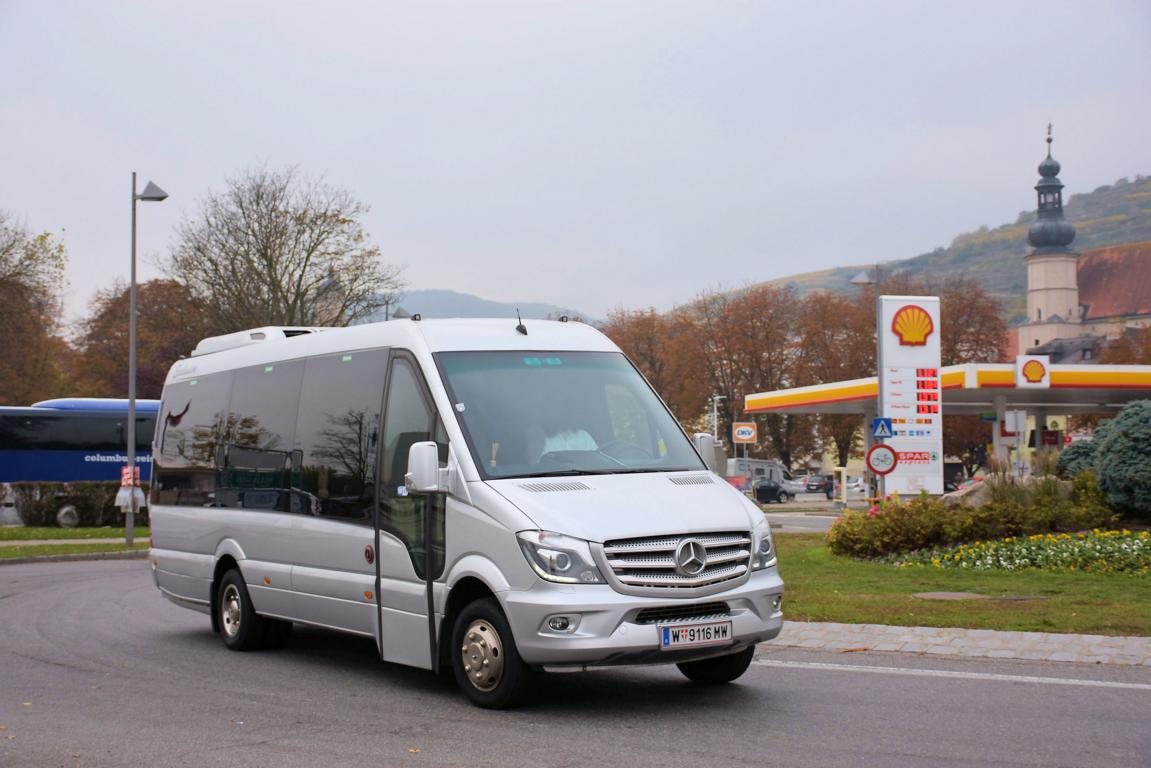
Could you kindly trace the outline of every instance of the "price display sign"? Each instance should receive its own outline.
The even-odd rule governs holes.
[[[937,297],[915,296],[880,296],[879,301],[877,334],[879,341],[879,416],[891,419],[892,436],[884,444],[893,448],[896,459],[885,480],[885,491],[912,494],[922,491],[942,494],[942,391],[940,375],[939,302]]]

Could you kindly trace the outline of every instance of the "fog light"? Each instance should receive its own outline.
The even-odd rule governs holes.
[[[777,612],[780,610],[782,601],[782,595],[778,595],[772,598],[772,608],[773,612]]]
[[[547,622],[550,629],[559,632],[566,631],[570,626],[570,621],[568,617],[564,616],[552,616]]]

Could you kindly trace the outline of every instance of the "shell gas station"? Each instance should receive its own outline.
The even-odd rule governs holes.
[[[1020,356],[1014,364],[966,364],[939,368],[940,415],[994,415],[1001,429],[992,429],[994,453],[1001,461],[1007,461],[1007,448],[1016,443],[1016,436],[1006,432],[1009,411],[1026,412],[1028,423],[1041,435],[1036,444],[1058,448],[1062,440],[1051,442],[1047,435],[1059,436],[1058,432],[1047,427],[1057,416],[1065,421],[1070,415],[1093,414],[1108,417],[1115,415],[1128,401],[1151,398],[1151,365],[1049,365],[1041,356]],[[745,410],[747,414],[855,414],[864,419],[867,448],[871,447],[872,421],[878,414],[879,382],[877,376],[860,379],[746,395]]]
[[[936,297],[880,296],[877,305],[877,376],[747,395],[744,402],[746,414],[855,414],[865,419],[863,432],[869,453],[877,439],[904,445],[887,459],[897,464],[900,450],[923,465],[914,481],[895,484],[909,490],[935,492],[942,472],[942,415],[976,415],[999,425],[992,429],[992,456],[1006,464],[1014,447],[1017,470],[1024,471],[1022,460],[1026,449],[1057,450],[1074,438],[1066,429],[1068,417],[1087,414],[1111,417],[1130,401],[1151,398],[1151,365],[1097,364],[1098,354],[1109,343],[1134,329],[1151,328],[1151,299],[1147,279],[1151,242],[1104,248],[1081,254],[1069,248],[1077,233],[1064,214],[1060,165],[1051,155],[1052,135],[1048,126],[1047,155],[1038,167],[1036,218],[1028,230],[1026,316],[1009,331],[1008,344],[1015,363],[940,366],[939,301]],[[863,273],[851,282],[876,283]],[[883,475],[883,467],[870,467]]]

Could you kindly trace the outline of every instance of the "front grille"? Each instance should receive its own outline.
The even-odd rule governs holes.
[[[744,532],[691,534],[618,540],[605,542],[603,552],[615,578],[623,585],[635,587],[685,588],[706,586],[739,578],[748,572],[751,554],[749,534]],[[680,544],[691,538],[703,545],[706,552],[706,565],[700,573],[692,575],[681,573],[676,567],[675,556]]]
[[[708,603],[669,607],[644,609],[637,614],[635,622],[639,624],[655,624],[675,621],[682,622],[698,621],[722,618],[730,615],[728,603],[721,601]]]

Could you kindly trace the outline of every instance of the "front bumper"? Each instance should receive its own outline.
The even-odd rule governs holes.
[[[534,666],[592,666],[630,664],[677,663],[729,653],[776,637],[782,629],[783,615],[778,606],[783,594],[783,585],[776,566],[754,573],[741,585],[703,598],[639,597],[620,594],[607,585],[562,585],[540,580],[529,590],[505,592],[500,596],[520,654],[525,662]],[[660,651],[659,623],[639,623],[636,616],[645,609],[679,607],[719,602],[728,603],[727,615],[718,618],[731,619],[733,636],[731,643],[670,651]],[[575,625],[566,631],[556,631],[548,627],[548,618],[555,616],[569,617]],[[691,623],[676,619],[667,623]]]

